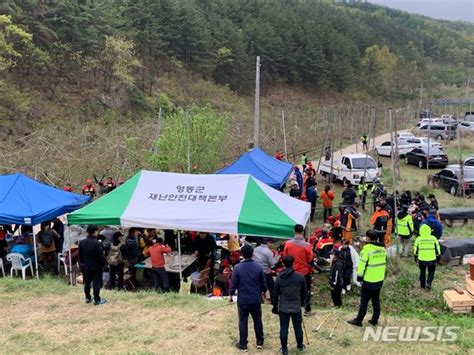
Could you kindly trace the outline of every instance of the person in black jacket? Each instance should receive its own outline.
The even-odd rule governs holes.
[[[331,267],[329,280],[329,284],[331,291],[331,297],[335,307],[341,307],[342,305],[341,293],[344,286],[344,280],[343,276],[344,272],[344,267],[342,255],[338,249],[332,250],[333,258]]]
[[[131,276],[130,280],[133,284],[137,285],[136,274],[136,270],[135,266],[139,261],[140,251],[139,247],[138,240],[142,232],[137,228],[130,228],[129,233],[126,239],[125,244],[121,247],[121,251],[123,256],[127,261],[128,265],[129,273]]]
[[[84,285],[84,291],[86,298],[86,303],[91,303],[92,301],[90,291],[92,282],[93,285],[94,305],[100,305],[106,303],[106,300],[100,297],[100,289],[102,285],[102,273],[105,262],[103,250],[101,243],[96,239],[98,234],[98,227],[95,225],[89,225],[87,228],[88,237],[79,243],[79,262],[83,265]]]
[[[280,321],[280,331],[281,353],[288,354],[288,346],[287,348],[289,322],[291,317],[297,343],[297,349],[301,351],[305,349],[303,341],[302,318],[301,308],[305,306],[306,288],[305,278],[300,274],[295,272],[293,268],[294,258],[288,255],[282,258],[285,268],[277,278],[275,285],[275,295],[272,313],[279,315]]]

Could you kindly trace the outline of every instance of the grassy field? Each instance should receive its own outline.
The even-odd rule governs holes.
[[[19,279],[1,278],[0,283],[0,293],[3,315],[0,330],[1,353],[39,352],[48,353],[155,353],[183,354],[196,353],[205,354],[236,353],[234,346],[238,338],[236,305],[229,305],[224,301],[212,301],[196,295],[160,294],[144,291],[135,293],[102,291],[109,303],[99,307],[85,304],[81,287],[67,287],[65,280],[49,279],[23,281]],[[453,315],[443,307],[441,295],[443,288],[449,287],[451,280],[458,280],[463,274],[462,268],[439,268],[430,294],[416,287],[417,272],[413,262],[393,260],[390,265],[390,274],[382,291],[383,312],[381,320],[381,326],[459,326],[457,341],[451,343],[423,342],[362,342],[363,329],[352,327],[345,322],[354,316],[358,305],[358,290],[344,296],[342,309],[336,311],[332,308],[327,287],[327,273],[316,275],[313,300],[316,308],[316,316],[304,319],[309,341],[308,353],[332,353],[336,352],[369,353],[454,353],[463,354],[474,353],[474,317],[467,315]],[[263,316],[266,339],[263,354],[276,354],[279,348],[278,319],[271,312],[271,305],[263,305]],[[319,332],[312,332],[329,312],[331,316]],[[254,337],[250,330],[249,346],[251,352],[255,352]],[[327,338],[337,319],[340,319],[332,339]],[[289,348],[296,347],[291,334]]]

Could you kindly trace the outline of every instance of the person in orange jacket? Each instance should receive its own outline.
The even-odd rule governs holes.
[[[382,209],[382,206],[378,203],[376,203],[375,206],[376,209],[371,218],[370,223],[372,226],[373,231],[377,234],[378,243],[384,244],[386,235],[388,228],[388,223],[391,218],[388,212]]]
[[[88,178],[86,183],[83,187],[82,190],[82,194],[87,195],[92,197],[90,198],[94,198],[96,194],[96,192],[94,184],[92,183],[92,179]]]
[[[342,233],[343,241],[347,241],[352,244],[352,232],[357,231],[357,227],[356,220],[359,218],[360,214],[353,206],[348,206],[340,205],[340,212],[341,218],[340,220],[342,229]]]
[[[330,185],[326,185],[324,190],[321,194],[320,196],[322,200],[324,209],[323,218],[323,222],[326,223],[329,216],[332,216],[332,213],[333,201],[335,197],[334,191],[331,190]]]

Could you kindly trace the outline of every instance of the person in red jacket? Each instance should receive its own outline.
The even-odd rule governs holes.
[[[305,302],[305,311],[304,315],[308,316],[312,315],[311,310],[311,274],[312,268],[310,264],[313,262],[313,252],[310,244],[305,241],[303,233],[304,233],[304,226],[297,224],[294,228],[295,234],[294,238],[285,243],[284,252],[284,256],[291,255],[294,259],[294,270],[304,276],[307,288]]]
[[[167,273],[165,269],[165,264],[164,253],[169,253],[173,250],[168,246],[163,244],[163,238],[156,238],[153,243],[148,249],[150,255],[152,267],[152,284],[153,288],[157,291],[160,289],[165,292],[169,292],[169,282]]]
[[[87,195],[92,197],[90,198],[94,198],[96,194],[95,187],[90,178],[87,180],[86,186],[85,184],[82,189],[82,194]]]

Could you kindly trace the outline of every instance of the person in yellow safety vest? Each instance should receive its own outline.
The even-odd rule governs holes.
[[[367,312],[368,301],[372,299],[373,313],[372,319],[368,322],[375,327],[378,323],[381,311],[380,302],[380,293],[385,277],[387,254],[384,245],[377,243],[377,234],[370,230],[365,233],[370,242],[362,248],[357,273],[357,280],[362,282],[360,307],[356,318],[348,321],[349,324],[361,327],[364,318]]]
[[[360,181],[357,187],[357,192],[359,200],[359,203],[363,211],[364,210],[365,212],[365,206],[368,188],[368,186],[366,182],[365,181],[364,177],[361,177]]]
[[[363,150],[367,150],[368,152],[368,143],[369,139],[367,134],[363,134],[360,139],[361,139],[361,141],[363,145]]]
[[[421,288],[431,289],[431,287],[435,272],[437,259],[441,253],[438,239],[431,234],[431,228],[426,224],[420,226],[420,236],[415,239],[414,250],[414,254],[415,262],[418,262],[420,273],[419,279]],[[428,269],[428,278],[426,281],[426,272]]]
[[[396,225],[397,229],[397,233],[400,239],[401,244],[402,248],[401,257],[407,257],[409,252],[410,244],[410,239],[414,231],[414,224],[412,215],[408,213],[408,207],[403,205],[402,210],[398,212]]]

